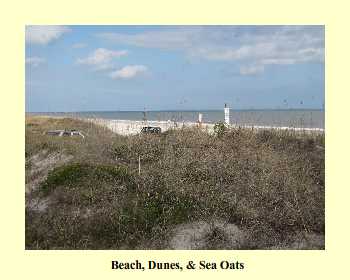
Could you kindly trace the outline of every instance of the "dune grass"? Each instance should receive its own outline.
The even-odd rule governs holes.
[[[240,245],[240,249],[259,249],[291,243],[294,236],[300,234],[325,234],[324,210],[324,134],[315,134],[286,131],[255,131],[247,129],[231,129],[217,135],[210,135],[195,128],[169,131],[156,135],[120,136],[100,127],[73,119],[28,117],[26,121],[26,173],[30,173],[35,166],[35,155],[44,150],[48,153],[59,153],[72,155],[72,160],[64,165],[52,166],[35,191],[27,196],[31,199],[46,199],[48,206],[43,212],[26,205],[26,249],[133,249],[137,248],[158,249],[166,248],[172,228],[179,224],[193,221],[219,219],[235,224],[246,232],[246,241]],[[86,133],[86,138],[64,138],[42,135],[46,129],[78,129]],[[141,172],[138,174],[139,157],[141,161]],[[26,176],[27,183],[32,180],[30,176]]]

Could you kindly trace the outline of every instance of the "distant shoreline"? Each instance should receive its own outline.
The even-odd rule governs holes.
[[[176,110],[172,109],[173,110],[119,110],[99,110],[93,111],[95,110],[77,111],[48,111],[38,112],[40,111],[32,112],[25,112],[25,114],[63,114],[86,113],[111,113],[115,112],[126,113],[132,112],[130,113],[145,112],[199,112],[197,113],[204,112],[220,112],[224,110],[220,109],[198,109],[192,110],[188,109],[184,110]],[[238,112],[261,111],[325,111],[325,109],[321,108],[289,108],[287,109],[283,108],[267,109],[269,108],[257,109],[239,109],[231,108],[231,110],[238,111]]]
[[[231,122],[241,126],[262,126],[285,127],[316,128],[325,128],[325,112],[321,110],[251,110],[238,110],[230,109],[230,118]],[[120,120],[141,121],[145,119],[155,121],[162,121],[191,122],[197,122],[200,114],[202,115],[202,122],[215,124],[216,123],[224,120],[224,110],[206,111],[199,111],[122,111],[70,112],[38,112],[26,113],[26,115],[31,116],[39,115],[58,116],[85,118],[96,118],[114,120]]]
[[[146,121],[138,120],[126,120],[114,119],[92,118],[88,118],[72,117],[81,121],[90,122],[107,128],[115,133],[123,135],[134,135],[139,133],[144,126],[153,126],[160,127],[163,132],[172,129],[176,129],[194,127],[201,127],[201,129],[205,130],[209,133],[213,133],[215,124],[203,122],[200,125],[198,122],[182,121],[184,122],[169,121],[160,121],[150,120]],[[250,125],[240,125],[232,123],[229,128],[255,129],[253,130],[288,130],[297,132],[318,133],[324,133],[326,129],[322,128],[308,128],[281,126],[272,126]],[[35,115],[38,116],[48,118],[58,118],[60,119],[68,116],[56,116],[48,115],[42,114],[44,115]]]

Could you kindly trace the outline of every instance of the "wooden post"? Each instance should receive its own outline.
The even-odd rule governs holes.
[[[140,176],[141,171],[141,167],[140,156],[138,158],[138,173]]]

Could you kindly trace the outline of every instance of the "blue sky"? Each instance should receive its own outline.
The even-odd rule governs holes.
[[[141,110],[187,110],[222,109],[224,103],[228,103],[232,109],[322,108],[324,103],[324,26],[319,26],[27,26],[25,35],[26,67],[26,112],[56,111]]]

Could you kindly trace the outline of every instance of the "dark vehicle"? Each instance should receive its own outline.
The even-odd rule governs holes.
[[[160,134],[161,132],[161,128],[159,127],[152,127],[148,126],[150,127],[143,127],[141,131],[141,133],[151,133]]]

